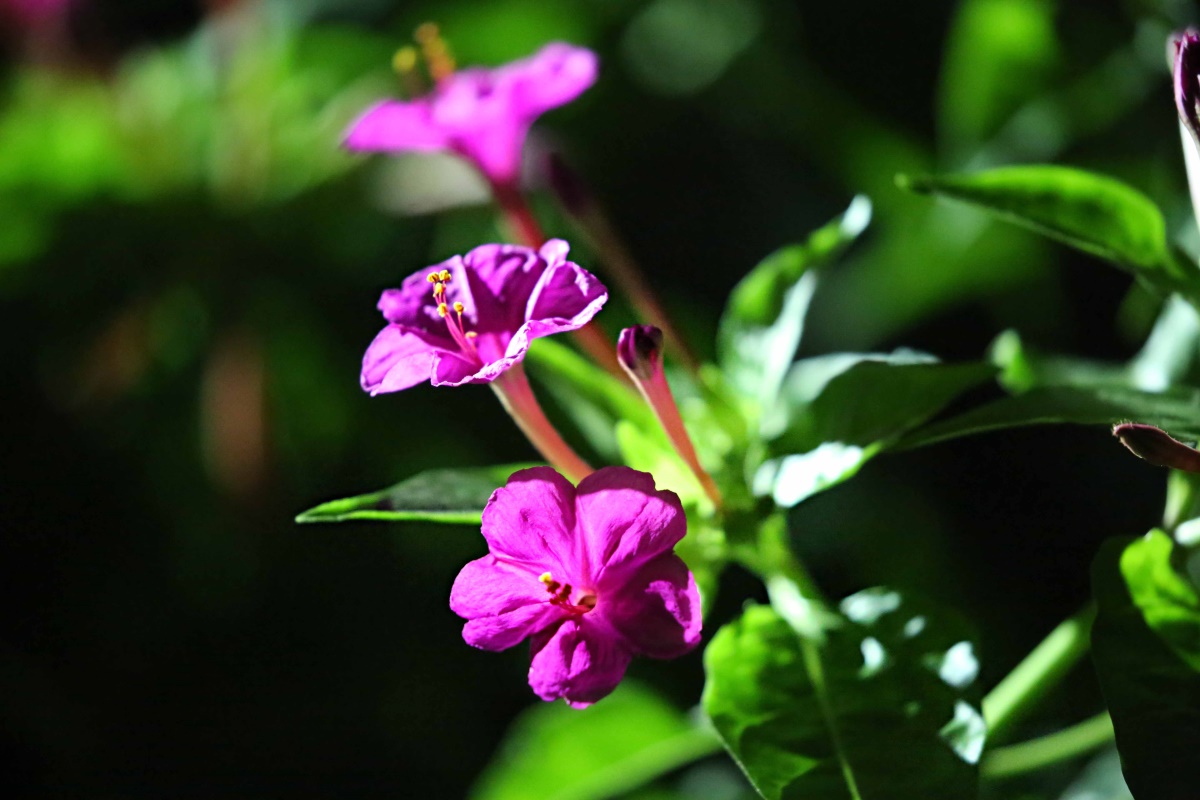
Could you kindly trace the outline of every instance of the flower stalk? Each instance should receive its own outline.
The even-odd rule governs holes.
[[[504,408],[531,443],[548,462],[571,480],[576,483],[594,471],[565,441],[546,416],[533,393],[522,366],[518,364],[506,371],[490,384]]]
[[[1089,605],[1059,625],[983,699],[982,708],[991,740],[998,739],[1030,711],[1037,702],[1059,683],[1088,651],[1090,644],[1089,635],[1096,612],[1094,604]]]
[[[662,331],[654,326],[635,326],[622,330],[618,341],[617,356],[620,363],[653,411],[678,454],[696,477],[702,489],[718,511],[723,507],[723,498],[713,479],[700,463],[693,444],[684,424],[663,370],[661,361]]]
[[[629,299],[635,310],[641,317],[661,330],[668,347],[692,374],[698,371],[698,361],[682,337],[677,333],[660,301],[605,212],[581,177],[558,154],[551,154],[546,167],[549,184],[560,205],[600,257],[605,269]]]

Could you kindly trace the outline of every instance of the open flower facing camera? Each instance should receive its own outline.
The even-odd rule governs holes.
[[[622,467],[606,467],[584,478],[576,488],[552,469],[542,467],[518,471],[491,498],[482,514],[482,529],[490,554],[469,564],[457,575],[450,599],[451,609],[468,620],[462,635],[469,644],[488,650],[505,650],[527,638],[531,640],[530,686],[543,700],[565,699],[571,706],[584,707],[610,694],[620,681],[633,655],[674,659],[699,644],[701,629],[700,601],[694,577],[672,549],[686,534],[685,513],[675,493],[657,490],[651,475]]]

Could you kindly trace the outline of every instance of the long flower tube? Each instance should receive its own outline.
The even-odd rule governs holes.
[[[578,482],[593,472],[593,468],[578,455],[564,440],[545,415],[532,390],[522,366],[518,364],[501,375],[490,385],[505,409],[530,442],[548,462],[574,482]]]
[[[699,462],[693,443],[684,425],[663,370],[661,361],[662,331],[653,326],[635,326],[621,331],[617,348],[618,360],[654,412],[676,451],[696,477],[701,487],[716,509],[720,510],[724,502],[721,493],[712,478]]]

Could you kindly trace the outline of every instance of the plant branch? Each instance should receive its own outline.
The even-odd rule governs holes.
[[[1059,683],[1088,651],[1090,627],[1095,616],[1095,606],[1089,603],[1085,608],[1060,624],[984,698],[982,706],[991,739],[999,738],[1034,707],[1038,701]]]
[[[1113,741],[1114,731],[1111,719],[1106,711],[1063,730],[1025,742],[993,750],[985,758],[981,766],[983,777],[987,779],[1001,779],[1030,772],[1089,753]]]

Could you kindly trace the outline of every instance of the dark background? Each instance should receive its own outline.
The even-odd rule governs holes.
[[[987,51],[951,33],[964,22],[959,2],[604,1],[403,3],[374,0],[265,4],[77,0],[68,17],[37,28],[6,18],[0,96],[0,363],[4,364],[0,490],[0,749],[10,766],[3,781],[24,796],[463,796],[518,712],[532,703],[522,649],[496,655],[467,648],[446,597],[459,566],[485,549],[471,528],[416,525],[295,526],[294,514],[323,500],[379,488],[428,467],[514,462],[535,457],[484,387],[414,390],[370,399],[356,387],[360,355],[378,327],[377,293],[416,269],[499,235],[486,205],[413,216],[396,213],[388,163],[337,156],[337,131],[364,102],[387,91],[387,58],[421,20],[436,19],[464,63],[499,63],[559,37],[594,48],[604,63],[600,82],[577,102],[546,116],[537,135],[561,147],[592,186],[698,352],[711,354],[714,324],[728,290],[759,258],[837,215],[858,191],[875,201],[874,227],[818,293],[803,353],[918,347],[950,360],[978,358],[1005,327],[1046,349],[1115,361],[1135,353],[1155,309],[1124,274],[1018,231],[898,191],[894,174],[1047,159],[1117,174],[1161,202],[1183,242],[1195,241],[1162,42],[1195,9],[1176,2],[1025,3],[1050,10],[1053,53],[987,84]],[[977,628],[988,687],[1088,595],[1087,565],[1103,537],[1144,532],[1160,513],[1164,475],[1127,456],[1104,429],[1048,428],[995,434],[874,461],[859,477],[792,512],[795,543],[824,587],[836,597],[880,582],[929,595],[957,609]],[[703,682],[699,652],[673,663],[637,663],[631,672],[688,708]],[[99,135],[136,92],[168,94],[181,83],[160,127],[135,124],[138,147]],[[1031,735],[1102,707],[1087,665],[1026,729]],[[749,576],[730,571],[709,631],[758,591]],[[549,197],[534,198],[549,230],[571,236]],[[185,53],[155,73],[139,60],[154,52]],[[300,43],[273,62],[267,31]],[[618,300],[608,313],[613,328],[631,316]],[[980,112],[961,109],[975,95],[990,97]]]

